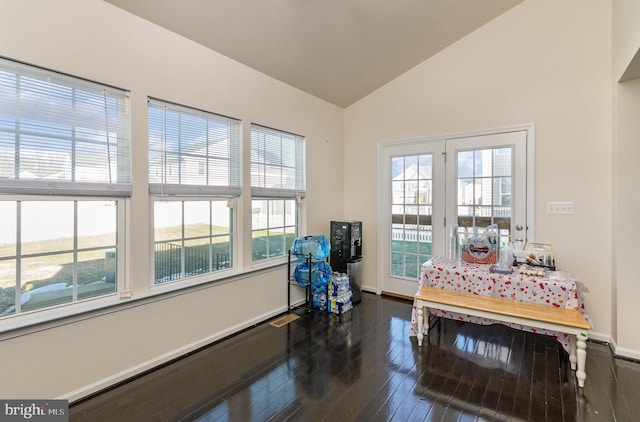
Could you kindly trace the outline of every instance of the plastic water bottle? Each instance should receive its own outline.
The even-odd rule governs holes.
[[[295,239],[291,250],[294,255],[301,259],[306,259],[311,255],[313,259],[324,260],[329,256],[331,246],[328,238],[323,235],[315,235],[309,236],[299,237]]]
[[[342,273],[339,288],[340,293],[345,293],[350,291],[350,282],[349,277],[346,273]]]
[[[327,308],[327,298],[326,294],[322,293],[315,293],[313,294],[312,295],[312,308],[321,310],[325,311]]]
[[[508,244],[500,249],[499,256],[499,262],[500,266],[512,266],[514,262],[514,251],[512,246],[510,242]]]
[[[340,295],[327,298],[327,307],[330,312],[337,314],[341,314],[353,308],[352,297],[351,291]]]
[[[351,293],[349,278],[347,274],[343,273],[333,272],[332,275],[331,280],[327,289],[329,297],[335,297],[343,295],[347,293]]]
[[[452,261],[459,262],[461,259],[461,253],[460,236],[458,230],[458,224],[453,224],[451,228],[450,234],[449,253],[449,257]]]

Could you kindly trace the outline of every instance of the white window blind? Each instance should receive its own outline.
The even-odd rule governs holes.
[[[213,195],[240,196],[239,121],[226,117],[150,98],[148,109],[149,143],[149,173],[150,193],[157,195]]]
[[[128,92],[36,67],[0,58],[0,193],[128,196],[131,192],[131,170],[128,99]]]
[[[252,196],[257,197],[273,197],[291,198],[296,196],[305,197],[304,149],[303,137],[296,135],[252,124],[251,133],[251,164]]]

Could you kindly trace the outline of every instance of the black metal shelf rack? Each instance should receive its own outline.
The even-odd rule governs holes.
[[[312,255],[310,254],[305,260],[308,266],[308,281],[304,284],[299,284],[293,275],[291,270],[291,266],[292,254],[290,250],[288,252],[287,275],[287,288],[288,308],[288,312],[292,311],[291,310],[291,285],[305,288],[305,299],[307,311],[311,311],[311,288],[312,266]]]

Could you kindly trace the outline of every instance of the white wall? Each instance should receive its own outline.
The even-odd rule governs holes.
[[[244,149],[249,150],[249,123],[253,122],[303,135],[307,141],[307,233],[328,233],[330,220],[342,216],[344,195],[342,188],[343,110],[291,87],[99,0],[0,0],[0,55],[130,90],[134,163],[132,205],[129,210],[131,260],[128,274],[136,298],[149,292],[149,234],[146,168],[147,97],[151,96],[241,119],[243,123]],[[0,397],[7,399],[65,397],[74,399],[217,338],[284,310],[286,306],[285,270],[281,267],[273,271],[250,274],[238,280],[164,298],[155,302],[5,340],[0,343],[1,356],[0,363]],[[243,224],[250,228],[251,213],[245,212]],[[244,205],[250,207],[249,192],[245,186]],[[251,236],[248,229],[242,234],[246,245]],[[249,169],[246,161],[243,173],[248,178]],[[243,258],[251,260],[248,247]]]
[[[609,341],[611,322],[611,182],[611,3],[599,0],[527,0],[345,110],[345,213],[348,218],[362,219],[364,232],[363,285],[376,289],[376,236],[378,199],[375,189],[361,189],[363,181],[376,180],[376,155],[378,142],[435,136],[533,123],[535,127],[535,241],[553,244],[558,266],[575,274],[591,291],[586,296],[586,307],[596,325],[594,329],[595,337]],[[545,204],[549,201],[573,201],[574,215],[546,215]]]
[[[612,254],[614,264],[613,307],[614,337],[616,345],[616,353],[640,359],[640,339],[637,322],[640,317],[640,269],[637,264],[638,238],[640,231],[640,196],[637,182],[640,178],[640,92],[640,78],[622,83],[617,82],[640,47],[640,3],[636,0],[614,0],[613,5],[613,70],[614,116],[613,133],[614,219],[614,246]]]

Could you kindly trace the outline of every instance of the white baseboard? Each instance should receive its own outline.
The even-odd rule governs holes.
[[[589,331],[588,336],[589,334],[589,339],[607,343],[611,343],[612,340],[610,335],[609,334],[605,334],[592,331]]]
[[[636,360],[640,360],[640,351],[636,350],[618,347],[614,347],[613,351],[616,356],[624,357]]]
[[[617,346],[617,344],[614,338],[611,337],[609,342],[610,348],[613,354],[614,352],[615,354],[615,350]]]
[[[274,317],[287,311],[286,306],[261,315],[199,340],[124,370],[105,378],[65,394],[56,399],[68,400],[71,403],[143,373],[200,348],[233,334]],[[292,304],[296,306],[306,301],[302,300],[300,303]]]
[[[640,360],[640,351],[637,350],[619,347],[615,339],[608,335],[600,333],[593,332],[589,332],[589,338],[594,340],[608,343],[612,353],[616,356],[637,360]]]

